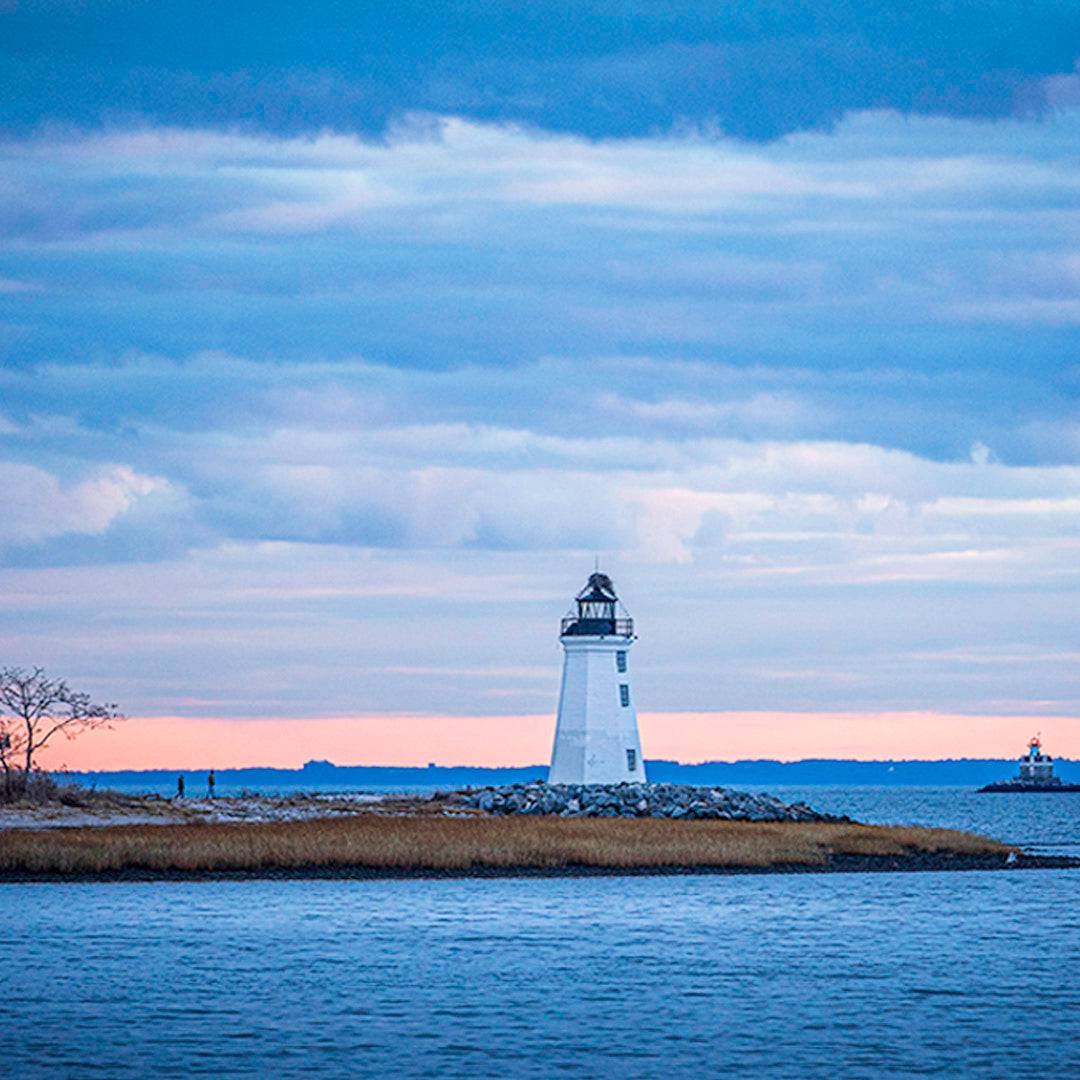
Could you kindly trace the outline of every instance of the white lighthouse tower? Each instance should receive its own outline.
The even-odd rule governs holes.
[[[565,653],[554,746],[548,780],[553,784],[607,784],[646,780],[630,683],[629,650],[635,640],[633,621],[621,607],[609,576],[595,571],[576,598],[574,610],[562,620],[560,638]]]

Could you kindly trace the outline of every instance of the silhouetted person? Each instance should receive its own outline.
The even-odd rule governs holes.
[[[210,770],[207,780],[208,797],[212,799],[215,795],[215,774],[213,770]]]
[[[177,798],[184,798],[185,786],[184,777],[180,775],[177,780]]]

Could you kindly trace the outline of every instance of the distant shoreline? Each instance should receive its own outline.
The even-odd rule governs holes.
[[[814,787],[818,786],[875,787],[967,787],[973,790],[1011,775],[1015,771],[1016,759],[964,759],[857,760],[835,759],[708,761],[694,764],[648,758],[646,765],[649,781],[729,787]],[[219,768],[215,769],[219,794],[253,791],[352,791],[456,789],[543,780],[547,775],[547,766],[485,767],[462,765],[399,766],[339,765],[326,761],[311,761],[296,769],[267,767]],[[209,765],[202,768],[154,769],[56,773],[58,779],[70,779],[85,785],[170,795],[176,791],[177,777],[185,775],[190,793],[204,792]],[[1057,764],[1062,780],[1080,782],[1080,762],[1058,757]]]

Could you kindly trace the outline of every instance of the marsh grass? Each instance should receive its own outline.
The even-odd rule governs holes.
[[[872,826],[849,823],[685,821],[646,819],[566,819],[555,817],[395,817],[360,814],[355,817],[272,823],[145,825],[10,831],[0,834],[0,873],[89,874],[137,870],[164,872],[260,871],[269,869],[348,868],[395,872],[531,869],[763,868],[775,865],[823,866],[831,856],[1005,855],[1014,849],[983,837],[949,830],[902,826]]]

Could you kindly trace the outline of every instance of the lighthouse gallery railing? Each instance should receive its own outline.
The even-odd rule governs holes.
[[[568,616],[561,619],[561,636],[613,636],[632,637],[634,632],[634,624],[633,619],[628,617],[612,619],[584,619],[573,616]]]

